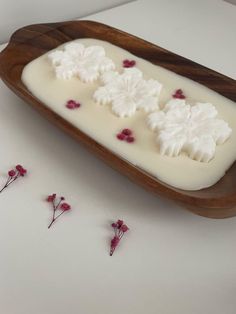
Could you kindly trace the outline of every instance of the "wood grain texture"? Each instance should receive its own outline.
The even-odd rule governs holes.
[[[222,218],[236,216],[236,163],[230,168],[222,179],[214,185],[208,188],[197,191],[188,191],[182,190],[169,186],[130,163],[121,159],[106,148],[102,146],[48,108],[31,94],[24,85],[21,80],[22,70],[26,64],[48,51],[68,41],[78,38],[93,38],[105,40],[129,51],[137,56],[148,60],[157,65],[161,66],[178,74],[186,77],[206,86],[224,96],[236,102],[236,81],[216,72],[150,43],[126,33],[100,23],[89,21],[70,21],[59,23],[30,25],[16,31],[12,36],[9,44],[0,55],[0,75],[3,80],[14,92],[48,119],[81,143],[83,143],[91,152],[99,157],[112,167],[125,175],[130,179],[152,192],[169,198],[182,205],[196,214],[213,218]]]

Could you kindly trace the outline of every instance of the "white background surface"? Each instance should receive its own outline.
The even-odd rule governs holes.
[[[0,0],[0,43],[6,41],[13,31],[28,24],[52,22],[74,19],[90,14],[128,2],[131,0],[68,0],[64,1],[54,0],[42,0],[38,1],[30,0]]]
[[[29,176],[18,181],[0,196],[1,211],[0,228],[0,313],[9,314],[79,314],[234,314],[236,310],[236,252],[235,248],[236,232],[236,218],[213,220],[196,216],[170,202],[152,195],[130,182],[95,158],[82,147],[42,118],[0,83],[1,110],[0,121],[0,136],[1,142],[0,167],[1,181],[5,181],[4,174],[14,163],[22,163],[29,171]],[[179,0],[178,4],[161,0],[136,2],[95,15],[91,19],[112,25],[153,42],[230,76],[236,79],[235,52],[236,6],[217,0],[215,10],[210,9],[212,1],[196,1]],[[73,206],[73,210],[62,218],[51,230],[47,230],[50,214],[49,205],[43,201],[46,195],[53,192],[63,194]],[[118,218],[124,219],[131,229],[112,258],[108,256],[108,244],[111,234],[109,222]]]

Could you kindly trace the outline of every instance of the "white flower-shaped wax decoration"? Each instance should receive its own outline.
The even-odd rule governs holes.
[[[218,113],[215,107],[209,103],[196,103],[196,105],[191,106],[184,101],[186,100],[174,99],[168,102],[162,111],[154,112],[148,116],[148,123],[149,127],[157,132],[157,141],[159,145],[161,155],[165,155],[173,157],[179,155],[182,151],[186,152],[189,157],[195,160],[203,162],[209,162],[214,157],[216,146],[225,142],[229,137],[232,131],[231,129],[225,121],[217,118]]]
[[[81,81],[86,83],[95,81],[100,75],[106,71],[115,70],[115,65],[112,60],[106,57],[104,48],[100,46],[92,46],[86,47],[82,44],[74,42],[64,45],[63,50],[57,50],[52,52],[48,54],[48,57],[51,61],[55,70],[57,78],[62,79],[69,79],[73,77],[79,77]]]
[[[98,88],[94,94],[94,100],[101,104],[106,104],[111,103],[113,112],[117,115],[121,117],[130,116],[134,114],[137,109],[142,109],[147,112],[152,111],[158,108],[158,97],[160,93],[162,85],[157,81],[152,79],[144,80],[142,72],[136,68],[126,68],[121,75],[117,72],[112,71],[104,73],[101,77],[104,86]]]

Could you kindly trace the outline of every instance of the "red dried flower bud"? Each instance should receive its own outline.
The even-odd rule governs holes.
[[[119,237],[116,236],[115,235],[111,241],[111,248],[116,248],[119,243],[120,240]]]
[[[123,224],[123,220],[117,220],[117,222],[116,223],[118,228],[120,228]]]
[[[62,203],[60,207],[62,210],[66,211],[71,209],[71,206],[70,205],[66,203]]]
[[[24,176],[27,172],[26,168],[25,170],[21,165],[16,165],[16,167],[15,167],[17,171],[18,171],[21,176]]]
[[[112,256],[115,250],[124,234],[124,233],[128,231],[130,229],[124,224],[123,220],[118,219],[116,223],[112,223],[111,226],[113,227],[114,231],[114,236],[111,240],[110,247],[110,256]]]
[[[49,202],[53,202],[55,200],[56,196],[56,194],[51,194],[53,195],[49,195],[47,198],[48,203]]]
[[[130,129],[126,128],[122,130],[122,134],[127,135],[125,136],[129,136],[133,133],[132,132]]]
[[[10,170],[8,173],[8,174],[10,177],[14,177],[16,174],[15,170]]]
[[[121,231],[125,233],[126,232],[130,229],[126,226],[128,225],[123,224],[120,228]]]
[[[53,210],[53,213],[50,224],[48,226],[48,230],[54,224],[56,220],[60,218],[65,212],[71,209],[71,206],[67,203],[62,203],[65,199],[63,196],[59,197],[57,197],[55,193],[53,194],[48,196],[47,201],[50,202],[51,202],[51,206]]]
[[[23,168],[19,170],[18,171],[21,176],[24,176],[27,172],[27,170]]]
[[[24,168],[20,165],[16,165],[16,168],[15,166],[16,170],[20,171]]]

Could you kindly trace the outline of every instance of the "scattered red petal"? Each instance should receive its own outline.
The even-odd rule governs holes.
[[[124,60],[123,61],[123,67],[127,68],[134,67],[136,65],[136,61],[134,60],[130,60],[126,59]]]
[[[182,89],[178,89],[178,91],[177,89],[175,93],[178,94],[183,94],[183,93]]]
[[[185,99],[186,97],[183,92],[182,89],[177,89],[179,90],[176,90],[174,94],[171,96],[174,98],[181,99]]]
[[[124,140],[129,143],[131,143],[135,141],[135,139],[132,135],[132,133],[133,133],[131,129],[127,128],[124,129],[119,133],[116,135],[117,139],[124,141],[122,140]]]
[[[129,143],[133,143],[135,140],[135,138],[131,136],[128,136],[126,139],[127,142]]]
[[[124,135],[126,134],[120,133],[118,134],[117,135],[117,139],[122,140],[124,140],[126,136]]]
[[[82,105],[80,103],[73,100],[68,100],[66,104],[66,107],[69,109],[75,109],[80,107]]]

